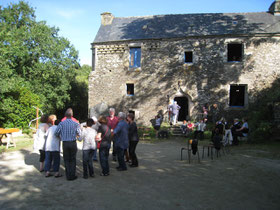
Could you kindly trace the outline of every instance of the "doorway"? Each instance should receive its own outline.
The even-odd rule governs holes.
[[[182,108],[179,110],[178,121],[180,121],[187,120],[189,117],[189,107],[188,98],[186,97],[176,97],[175,96],[174,101],[177,101],[177,104]]]

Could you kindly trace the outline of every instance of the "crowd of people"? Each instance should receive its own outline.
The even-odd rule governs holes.
[[[211,140],[214,141],[213,139],[222,139],[225,144],[234,145],[239,145],[239,137],[247,137],[249,129],[248,123],[246,118],[242,119],[243,123],[239,121],[236,117],[232,126],[223,118],[219,119],[220,113],[218,104],[216,103],[210,106],[206,102],[202,107],[202,113],[199,113],[199,120],[195,122],[191,122],[190,120],[184,120],[180,126],[182,133],[186,136],[190,136],[192,133],[194,139],[204,139],[204,133],[206,129],[208,122],[214,124],[214,129],[213,127],[212,133]],[[178,121],[178,117],[181,107],[177,103],[177,101],[170,101],[167,110],[168,116],[168,120],[171,126],[176,125]],[[159,113],[154,120],[153,126],[156,132],[156,136],[159,137],[160,129],[163,118]]]
[[[194,139],[198,139],[196,138],[203,139],[204,137],[204,132],[206,129],[206,124],[207,120],[204,118],[205,119],[201,119],[197,122],[193,123],[189,120],[188,121],[184,120],[182,125],[180,126],[182,133],[186,136],[190,136],[193,132]]]
[[[137,126],[134,120],[134,116],[132,113],[126,114],[123,112],[119,112],[118,116],[115,116],[115,108],[109,108],[109,117],[100,116],[98,120],[94,117],[87,119],[86,123],[81,123],[73,117],[73,110],[70,108],[65,111],[65,117],[59,121],[55,115],[43,115],[34,138],[34,148],[38,150],[40,155],[39,161],[40,163],[39,168],[40,172],[45,172],[45,177],[53,176],[57,178],[63,175],[59,172],[60,164],[60,149],[62,143],[64,166],[65,164],[65,174],[67,180],[73,180],[77,179],[76,170],[77,140],[83,142],[82,149],[83,171],[83,178],[95,177],[93,161],[97,159],[97,149],[99,153],[99,160],[102,171],[99,175],[103,176],[110,176],[109,153],[111,146],[111,142],[113,142],[112,151],[113,161],[118,161],[118,166],[115,168],[119,171],[123,171],[127,170],[127,166],[126,162],[130,162],[130,167],[138,167],[138,159],[135,151],[139,140]]]
[[[113,161],[118,161],[118,166],[115,168],[119,171],[123,171],[127,170],[127,162],[130,162],[130,167],[138,167],[138,160],[135,152],[139,140],[137,126],[134,120],[134,115],[130,113],[119,112],[118,116],[115,116],[115,109],[110,107],[108,116],[100,116],[98,120],[95,116],[86,120],[86,123],[81,123],[73,117],[73,110],[70,108],[65,111],[65,117],[59,121],[55,115],[43,115],[34,138],[34,148],[38,150],[40,155],[39,162],[39,168],[40,172],[45,172],[45,177],[53,176],[57,178],[63,175],[59,172],[60,164],[60,157],[61,143],[62,141],[63,156],[66,178],[68,180],[73,180],[77,179],[76,172],[77,141],[83,141],[82,149],[83,171],[83,178],[94,177],[94,173],[93,160],[98,161],[97,154],[97,150],[99,153],[99,160],[102,171],[99,175],[106,176],[110,175],[109,154],[112,142],[112,157]],[[214,142],[221,142],[231,145],[238,145],[239,141],[239,137],[247,137],[249,130],[247,119],[243,118],[243,124],[236,118],[231,126],[227,122],[223,117],[219,120],[214,122],[211,139]],[[193,133],[194,139],[203,139],[206,128],[208,118],[208,104],[203,105],[203,118],[193,124],[190,120],[185,120],[181,126],[182,133],[188,136]],[[176,125],[180,106],[175,102],[169,105],[168,108],[171,125]],[[154,128],[158,134],[163,119],[161,115],[156,115]],[[218,110],[216,104],[213,109]],[[217,112],[215,115],[214,120],[216,120]]]
[[[248,137],[249,128],[248,123],[246,118],[243,118],[241,122],[238,118],[234,118],[232,126],[223,117],[218,120],[219,112],[218,104],[214,104],[211,106],[210,123],[211,121],[214,125],[212,132],[211,140],[214,142],[223,142],[223,144],[235,145],[239,145],[239,137]],[[189,119],[189,121],[184,120],[182,125],[180,127],[184,135],[188,136],[193,133],[193,138],[196,139],[198,138],[203,140],[204,136],[204,131],[206,130],[206,126],[209,118],[209,106],[207,103],[203,105],[201,118],[198,122],[192,123]]]

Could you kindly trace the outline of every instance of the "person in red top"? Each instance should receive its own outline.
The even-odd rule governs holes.
[[[191,121],[188,121],[187,126],[188,129],[192,131],[193,131],[194,125],[195,124],[191,123]]]
[[[111,130],[111,132],[112,134],[117,125],[119,121],[119,119],[116,115],[115,117],[115,110],[114,108],[110,108],[109,111],[109,116],[107,118],[107,125]],[[113,139],[113,151],[112,156],[113,154],[113,160],[116,161],[116,152],[115,143],[115,139]]]
[[[72,116],[71,119],[73,121],[77,123],[79,123],[79,121],[77,119]],[[61,123],[62,122],[68,118],[65,117],[61,119]],[[72,110],[73,113],[73,110],[72,109],[73,108],[69,108],[69,110]]]
[[[192,124],[191,121],[188,121],[187,124],[186,135],[188,135],[193,132],[194,126],[193,122]]]

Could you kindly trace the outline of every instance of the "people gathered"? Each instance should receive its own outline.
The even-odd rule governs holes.
[[[127,161],[130,167],[138,167],[139,165],[136,150],[139,140],[137,125],[135,121],[135,117],[133,113],[128,113],[120,112],[115,117],[115,108],[109,108],[109,116],[99,116],[98,121],[96,116],[93,116],[84,123],[80,124],[78,120],[73,117],[73,110],[70,108],[65,111],[65,116],[60,122],[55,115],[43,115],[34,138],[34,148],[38,150],[40,155],[39,160],[40,164],[39,169],[40,172],[45,172],[45,177],[49,177],[53,176],[57,178],[63,176],[60,172],[60,163],[61,143],[62,141],[62,148],[66,179],[70,181],[78,178],[76,172],[77,140],[82,141],[82,156],[83,178],[87,179],[91,177],[95,177],[95,173],[93,161],[97,159],[97,151],[99,154],[99,160],[101,168],[100,176],[110,176],[110,166],[109,157],[111,146],[111,142],[113,142],[112,152],[113,160],[118,162],[117,171],[127,171]],[[236,117],[232,126],[227,122],[225,118],[222,118],[215,122],[213,127],[211,139],[217,150],[222,145],[238,145],[239,141],[239,137],[248,137],[249,127],[246,117],[242,119],[242,124]],[[206,128],[208,104],[206,104],[204,108],[205,113],[204,118],[192,123],[190,119],[184,121],[180,128],[185,136],[189,136],[193,135],[194,139],[203,139]],[[169,107],[173,115],[172,124],[176,125],[179,107],[176,102]],[[160,128],[164,116],[156,115],[154,127],[157,132]],[[212,112],[212,119],[216,119],[219,113]],[[125,161],[126,151],[127,156]]]
[[[76,161],[78,148],[76,140],[82,141],[82,156],[83,178],[87,179],[95,176],[94,163],[93,165],[94,155],[98,150],[99,154],[99,160],[101,168],[100,176],[106,176],[110,175],[109,155],[111,147],[111,141],[114,141],[115,147],[114,151],[117,158],[118,164],[117,171],[124,171],[128,169],[124,158],[126,150],[129,155],[127,159],[131,161],[129,167],[138,167],[138,159],[136,153],[136,147],[139,140],[137,126],[134,120],[134,114],[130,113],[127,115],[123,112],[119,112],[118,117],[115,114],[115,108],[109,108],[109,116],[100,116],[98,120],[94,115],[92,118],[87,119],[86,123],[79,123],[79,121],[73,117],[73,110],[70,108],[66,110],[63,121],[59,121],[55,115],[43,115],[41,118],[41,122],[34,137],[34,149],[38,150],[40,155],[39,162],[40,162],[39,169],[41,172],[45,171],[45,177],[49,177],[53,176],[57,178],[64,175],[59,172],[60,166],[61,141],[62,143],[62,150],[65,169],[65,173],[66,179],[70,181],[77,179],[76,168],[77,164]]]

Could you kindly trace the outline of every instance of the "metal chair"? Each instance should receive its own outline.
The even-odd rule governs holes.
[[[225,154],[224,147],[221,141],[221,145],[220,149],[216,149],[213,143],[209,143],[208,145],[204,145],[203,147],[202,160],[204,157],[204,149],[207,148],[207,155],[209,158],[209,151],[211,152],[210,155],[211,153],[211,158],[213,161],[213,150],[214,148],[217,158],[221,157],[221,151],[222,149],[224,156]]]
[[[189,160],[189,165],[191,161],[192,146],[191,148],[191,146],[193,142],[193,140],[188,140],[187,143],[187,147],[182,147],[181,150],[181,160],[183,160],[183,151],[186,150],[187,150],[188,154],[187,156]],[[197,152],[198,161],[200,164],[200,160],[198,146],[198,140],[197,143],[197,149],[196,154]]]

